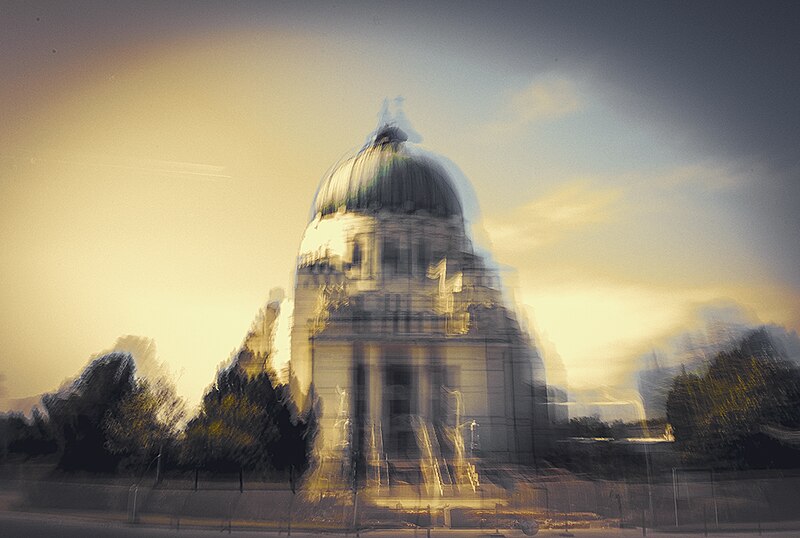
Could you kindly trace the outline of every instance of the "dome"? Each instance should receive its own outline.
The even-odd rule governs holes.
[[[314,202],[314,214],[328,215],[343,209],[349,212],[376,212],[382,210],[406,214],[424,211],[431,215],[441,217],[462,216],[462,206],[448,175],[442,167],[431,159],[406,147],[407,135],[397,127],[389,125],[379,130],[372,143],[334,168],[322,181]]]

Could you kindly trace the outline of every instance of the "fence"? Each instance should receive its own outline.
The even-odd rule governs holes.
[[[438,499],[422,498],[415,504],[379,507],[369,503],[368,494],[359,499],[359,511],[354,514],[354,497],[350,491],[336,491],[310,496],[302,492],[293,495],[288,483],[259,483],[246,481],[241,493],[238,480],[223,481],[203,480],[196,491],[192,480],[176,481],[155,487],[148,485],[132,486],[128,483],[94,483],[43,481],[18,481],[18,507],[23,509],[112,513],[132,522],[149,521],[176,526],[194,521],[227,529],[233,526],[252,526],[267,529],[286,530],[290,528],[346,530],[357,526],[361,528],[442,526],[448,522],[445,511],[459,508],[458,499]],[[624,525],[669,528],[706,525],[710,528],[739,523],[757,524],[798,519],[797,500],[800,496],[800,476],[783,476],[776,474],[717,474],[707,470],[675,469],[673,480],[654,483],[592,480],[563,476],[547,481],[518,481],[508,486],[501,509],[512,519],[514,513],[529,513],[541,521],[557,522],[563,519],[601,518]],[[465,520],[480,518],[467,514]]]

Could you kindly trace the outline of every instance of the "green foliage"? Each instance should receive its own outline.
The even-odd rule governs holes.
[[[677,445],[691,459],[708,460],[740,467],[756,467],[781,463],[770,457],[770,452],[777,454],[782,452],[776,444],[761,432],[764,426],[772,426],[795,429],[800,427],[800,371],[793,365],[783,359],[764,331],[756,331],[741,341],[737,348],[717,355],[704,375],[683,373],[675,378],[667,399],[667,418],[672,425]]]
[[[274,387],[268,374],[264,373],[250,378],[235,366],[219,372],[215,385],[205,394],[199,414],[186,425],[184,445],[184,457],[188,464],[214,470],[227,471],[242,469],[262,471],[291,468],[304,469],[307,463],[308,421],[298,417],[289,397],[289,390],[287,386]]]
[[[176,394],[174,385],[162,377],[153,380],[137,379],[134,388],[112,408],[106,413],[103,425],[107,437],[106,447],[113,453],[127,456],[128,463],[136,467],[146,466],[154,456],[178,444],[178,427],[185,414],[185,404]]]

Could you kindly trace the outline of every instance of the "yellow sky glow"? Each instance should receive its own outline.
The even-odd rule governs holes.
[[[455,161],[473,184],[485,213],[478,224],[487,232],[496,261],[517,271],[515,291],[537,329],[550,340],[568,368],[569,382],[576,387],[617,383],[630,374],[635,356],[666,335],[689,326],[694,306],[723,299],[739,303],[756,320],[800,328],[798,292],[755,271],[769,260],[749,263],[743,273],[717,284],[702,281],[715,272],[733,271],[725,259],[696,262],[698,250],[718,244],[716,230],[695,238],[695,251],[677,251],[669,228],[641,222],[659,219],[664,203],[676,203],[663,189],[683,189],[698,174],[697,163],[678,163],[659,181],[624,184],[571,172],[569,162],[537,169],[544,155],[538,146],[516,147],[525,132],[554,128],[558,121],[611,121],[592,104],[601,98],[557,75],[518,93],[520,75],[488,77],[482,61],[423,55],[404,64],[384,51],[367,52],[357,37],[332,45],[320,36],[241,29],[216,38],[205,36],[132,48],[124,58],[100,55],[56,88],[36,87],[24,105],[37,113],[0,131],[0,242],[2,246],[0,297],[4,306],[0,334],[5,397],[16,398],[53,390],[66,378],[76,375],[90,357],[127,333],[154,338],[160,358],[177,374],[179,391],[196,404],[218,367],[241,342],[272,287],[291,289],[293,267],[316,185],[329,166],[362,142],[373,126],[383,97],[404,94],[409,116],[429,148]],[[514,128],[495,131],[492,140],[479,140],[499,118],[516,110]],[[721,169],[705,176],[719,189],[735,188]],[[622,230],[638,231],[640,243],[626,251]],[[456,92],[445,75],[473,77]],[[640,198],[637,190],[652,183],[655,195]],[[648,278],[631,278],[637,267],[647,267]],[[580,151],[579,142],[565,139],[562,147]],[[603,253],[618,249],[615,260],[603,260]]]

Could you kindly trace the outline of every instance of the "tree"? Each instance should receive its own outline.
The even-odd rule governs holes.
[[[608,424],[602,421],[598,415],[575,417],[569,420],[569,433],[572,437],[595,438],[606,438],[611,437],[611,429]]]
[[[176,446],[178,441],[178,427],[185,414],[185,403],[176,393],[174,385],[164,376],[154,379],[136,379],[134,388],[112,408],[106,413],[103,425],[107,438],[106,446],[112,453],[125,455],[133,465],[138,467],[147,466],[154,457],[161,457],[165,449]]]
[[[51,454],[57,450],[57,444],[48,425],[37,408],[33,408],[33,417],[29,421],[20,413],[11,413],[0,417],[0,457],[4,458],[11,454],[19,454],[27,457]]]
[[[128,397],[136,388],[134,377],[135,366],[132,356],[127,353],[110,353],[95,360],[86,368],[79,378],[66,388],[56,393],[45,395],[42,400],[60,448],[61,454],[58,466],[65,470],[82,470],[108,472],[115,470],[121,456],[110,451],[107,445],[108,438],[104,423],[108,414],[116,412],[121,401]]]
[[[184,448],[186,460],[194,465],[224,471],[247,469],[262,471],[275,469],[304,468],[307,462],[307,422],[298,416],[291,402],[288,386],[282,385],[275,388],[268,374],[264,373],[249,377],[236,365],[219,372],[215,383],[205,395],[198,415],[187,423]]]
[[[702,420],[701,410],[708,407],[707,396],[702,380],[698,375],[688,374],[684,371],[673,380],[672,387],[668,393],[666,405],[667,415],[667,420],[671,424],[676,443],[685,453],[701,453],[703,439],[699,432]]]
[[[196,465],[227,471],[236,470],[253,465],[257,449],[257,436],[266,436],[269,424],[263,424],[263,410],[245,395],[246,377],[235,367],[219,373],[216,382],[204,396],[200,412],[187,425],[185,433],[185,450],[187,460]]]
[[[782,464],[772,456],[784,452],[763,433],[764,427],[800,428],[800,370],[784,359],[763,330],[758,330],[745,337],[736,348],[719,353],[710,364],[707,372],[701,375],[683,373],[675,378],[667,400],[667,417],[673,428],[676,442],[683,452],[691,458],[711,459],[736,466],[749,467]]]

